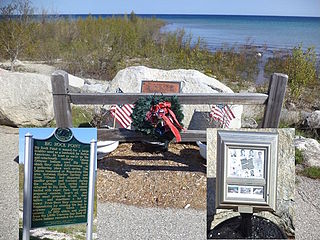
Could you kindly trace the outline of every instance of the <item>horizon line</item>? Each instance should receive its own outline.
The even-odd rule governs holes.
[[[152,16],[157,15],[170,15],[189,16],[238,16],[258,17],[291,17],[320,18],[320,14],[319,16],[309,15],[278,15],[258,14],[221,14],[201,13],[138,13],[134,12],[136,16],[137,15],[148,15]],[[45,15],[129,15],[132,13],[48,13]],[[40,13],[36,13],[32,15],[43,15]]]

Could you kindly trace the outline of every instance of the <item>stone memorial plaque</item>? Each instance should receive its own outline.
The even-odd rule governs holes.
[[[32,200],[32,213],[31,228],[70,224],[83,223],[87,223],[88,194],[89,174],[90,144],[85,144],[78,141],[73,135],[71,129],[60,129],[58,128],[52,136],[45,140],[34,139],[33,148],[33,178],[32,183],[33,187]]]
[[[142,81],[142,85],[141,90],[142,93],[180,93],[180,87],[181,83],[180,82],[168,81]]]

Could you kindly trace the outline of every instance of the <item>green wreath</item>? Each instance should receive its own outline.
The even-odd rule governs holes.
[[[144,98],[139,98],[134,104],[135,106],[131,115],[132,121],[132,126],[137,130],[147,135],[150,135],[157,140],[163,142],[171,141],[175,137],[172,131],[168,131],[168,126],[165,125],[162,119],[158,119],[158,122],[150,121],[147,116],[150,112],[151,108],[156,106],[159,104],[166,102],[171,103],[170,110],[173,112],[178,123],[171,121],[172,123],[178,130],[180,132],[183,126],[180,124],[184,117],[181,107],[176,96],[172,97],[158,96],[149,96]]]

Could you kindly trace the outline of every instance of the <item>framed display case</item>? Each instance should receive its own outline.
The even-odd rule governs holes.
[[[264,209],[275,210],[276,206],[277,173],[278,135],[275,133],[270,133],[229,131],[219,130],[217,136],[217,170],[216,203],[216,208],[236,208],[240,206],[248,206],[257,209]]]

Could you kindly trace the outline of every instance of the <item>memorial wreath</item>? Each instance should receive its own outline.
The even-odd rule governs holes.
[[[133,112],[131,115],[132,120],[132,124],[136,130],[140,131],[146,134],[151,136],[159,141],[164,142],[170,141],[175,137],[177,142],[181,141],[180,131],[183,129],[181,122],[184,116],[182,112],[181,106],[178,101],[177,97],[153,96],[149,96],[144,98],[140,98],[135,102]]]

